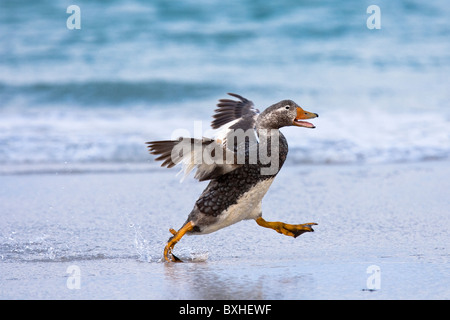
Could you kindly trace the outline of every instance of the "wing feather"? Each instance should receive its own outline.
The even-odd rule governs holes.
[[[213,139],[206,138],[198,139],[182,137],[176,140],[168,140],[147,142],[150,153],[159,156],[154,160],[163,161],[161,165],[163,167],[171,168],[178,164],[183,165],[180,173],[184,172],[182,180],[192,171],[196,169],[194,177],[200,181],[215,179],[221,175],[225,174],[234,170],[242,165],[237,164],[236,155],[233,151],[229,150],[222,144]]]
[[[217,129],[226,124],[232,121],[243,118],[253,118],[259,114],[259,110],[255,109],[253,102],[237,94],[231,93],[227,94],[238,99],[238,101],[229,99],[220,99],[215,110],[216,113],[213,116],[214,120],[212,121],[211,125],[213,129]]]
[[[150,153],[158,156],[154,159],[162,162],[161,167],[171,168],[181,163],[182,167],[181,172],[185,172],[182,180],[192,171],[196,168],[195,178],[201,181],[214,179],[222,175],[232,171],[240,167],[249,160],[249,153],[257,149],[257,139],[254,130],[257,118],[259,114],[259,110],[255,109],[253,102],[237,94],[231,93],[227,93],[231,96],[240,100],[224,99],[219,100],[211,125],[213,129],[220,129],[217,133],[215,139],[205,138],[200,139],[188,138],[180,138],[176,140],[168,140],[147,142]],[[237,129],[242,129],[245,136],[234,145],[234,134]],[[228,145],[227,140],[229,140],[232,145]],[[233,137],[233,139],[227,139],[227,137]]]

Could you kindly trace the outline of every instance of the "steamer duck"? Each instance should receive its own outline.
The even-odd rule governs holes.
[[[262,218],[261,201],[286,159],[288,148],[287,141],[279,129],[286,126],[294,126],[314,129],[314,125],[304,120],[318,117],[318,114],[305,111],[292,100],[283,100],[260,112],[254,106],[253,102],[237,94],[228,93],[239,100],[220,99],[211,124],[213,129],[219,129],[218,134],[214,139],[206,138],[197,139],[191,138],[147,142],[150,153],[158,156],[155,160],[163,161],[161,166],[170,168],[182,163],[182,170],[186,175],[196,168],[195,178],[201,181],[210,180],[209,184],[196,201],[193,208],[183,226],[177,231],[170,229],[172,235],[164,250],[164,259],[169,262],[181,262],[172,252],[175,245],[185,234],[197,235],[211,233],[245,219],[254,219],[258,225],[295,238],[303,233],[315,231],[311,227],[317,223],[293,224],[266,221]]]

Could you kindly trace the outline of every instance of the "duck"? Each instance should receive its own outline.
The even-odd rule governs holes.
[[[150,154],[157,156],[155,161],[162,161],[161,166],[169,168],[180,165],[185,177],[195,170],[194,178],[200,181],[210,181],[196,201],[186,220],[178,230],[169,229],[171,235],[163,251],[165,262],[182,262],[173,252],[174,247],[184,235],[205,235],[232,225],[243,220],[254,220],[258,226],[271,229],[285,236],[297,237],[306,232],[314,232],[313,226],[318,223],[290,224],[278,221],[266,221],[262,216],[262,200],[287,158],[288,146],[285,136],[281,133],[280,128],[292,126],[312,129],[316,126],[305,120],[317,118],[319,114],[306,111],[291,99],[283,100],[268,107],[262,113],[255,106],[253,102],[235,93],[227,93],[231,98],[219,99],[211,126],[218,133],[212,138],[203,137],[199,138],[181,137],[177,139],[146,142]]]

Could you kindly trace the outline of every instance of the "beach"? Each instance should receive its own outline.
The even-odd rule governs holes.
[[[324,1],[170,1],[118,0],[110,2],[83,1],[3,2],[0,17],[0,299],[109,299],[200,300],[219,299],[256,300],[339,299],[450,299],[449,247],[450,179],[450,34],[448,1]],[[183,237],[173,251],[185,263],[175,264],[163,262],[163,252],[172,228],[180,229],[208,182],[198,182],[190,176],[181,184],[177,168],[166,170],[148,153],[146,142],[183,138],[213,138],[219,132],[210,127],[219,100],[234,98],[226,93],[235,93],[249,100],[260,111],[289,98],[306,111],[320,115],[310,121],[315,128],[282,127],[290,148],[286,161],[262,202],[263,219],[294,224],[316,222],[315,231],[294,239],[257,225],[254,221],[243,221],[208,235]]]
[[[185,263],[165,263],[162,258],[163,248],[170,235],[168,228],[179,228],[185,220],[196,199],[206,185],[191,178],[180,183],[175,171],[152,166],[113,170],[109,167],[103,171],[73,170],[28,174],[24,171],[1,176],[0,195],[2,214],[0,225],[0,299],[7,299],[256,299],[450,299],[449,236],[450,224],[448,191],[450,187],[450,167],[446,161],[382,165],[303,165],[283,167],[263,201],[263,216],[266,220],[293,223],[316,222],[315,232],[304,234],[295,239],[258,226],[254,221],[244,221],[208,235],[184,237],[173,250]],[[378,282],[370,282],[370,265],[379,269]]]

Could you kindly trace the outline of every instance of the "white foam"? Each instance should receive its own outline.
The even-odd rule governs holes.
[[[156,111],[110,110],[99,111],[74,109],[65,111],[49,110],[45,112],[2,112],[2,121],[0,125],[0,139],[2,146],[0,153],[0,163],[6,164],[85,163],[132,163],[152,161],[153,157],[148,154],[145,142],[153,140],[170,139],[173,131],[183,128],[188,132],[195,133],[194,122],[203,119],[202,127],[206,134],[210,134],[209,119],[203,114],[187,116],[169,112]],[[287,162],[304,163],[357,163],[361,162],[382,163],[436,159],[450,159],[450,131],[449,118],[439,112],[430,112],[392,113],[381,110],[365,111],[335,110],[320,112],[319,118],[313,120],[317,129],[289,128],[282,129],[288,140],[290,151]]]

